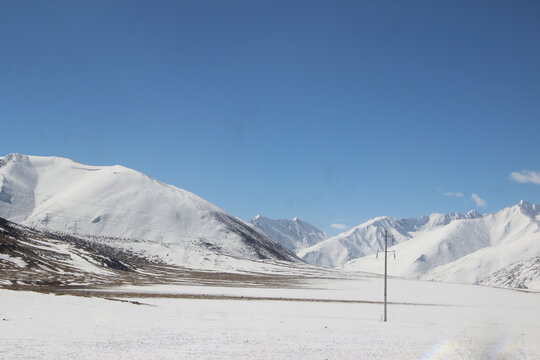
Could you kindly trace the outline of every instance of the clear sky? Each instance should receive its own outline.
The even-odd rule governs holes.
[[[349,228],[375,216],[415,217],[435,212],[466,211],[475,208],[482,212],[495,211],[524,199],[540,204],[540,1],[174,1],[0,1],[0,152],[63,156],[94,165],[124,165],[193,192],[241,218],[250,219],[258,213],[271,218],[299,217],[332,234],[342,231],[329,226]]]

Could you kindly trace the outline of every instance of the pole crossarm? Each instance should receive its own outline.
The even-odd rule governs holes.
[[[386,252],[393,253],[394,259],[396,259],[396,254],[395,250],[389,250]],[[377,250],[376,255],[376,259],[378,259],[379,252],[380,253],[384,253],[384,251],[382,250]]]

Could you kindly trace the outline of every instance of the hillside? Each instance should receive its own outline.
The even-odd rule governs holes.
[[[383,248],[384,231],[388,230],[389,235],[393,237],[395,243],[400,243],[411,239],[419,234],[435,230],[456,220],[465,219],[473,219],[481,216],[477,211],[471,211],[465,215],[457,213],[441,214],[436,213],[420,218],[413,218],[397,219],[385,216],[374,218],[343,233],[330,238],[311,247],[301,250],[298,254],[303,260],[310,264],[327,267],[340,267],[348,261],[367,255],[372,254]]]
[[[295,253],[301,250],[314,245],[328,238],[327,234],[308,223],[296,217],[292,219],[271,219],[258,215],[249,222],[263,232],[270,238],[278,243],[283,247],[290,250]]]
[[[185,190],[160,182],[134,170],[121,166],[89,166],[65,158],[30,156],[18,154],[11,154],[0,159],[0,217],[34,228],[67,233],[132,239],[117,246],[126,246],[127,250],[142,251],[149,257],[155,257],[172,264],[186,266],[221,269],[232,258],[253,260],[300,261],[297,257],[248,224],[225,212],[209,202]],[[142,242],[134,240],[144,240],[148,245],[141,246]]]
[[[414,277],[430,280],[457,282],[490,284],[501,286],[527,287],[528,282],[535,288],[535,279],[540,278],[540,271],[533,259],[540,255],[540,206],[521,201],[520,203],[497,212],[469,219],[459,219],[429,231],[418,232],[409,240],[389,248],[396,253],[396,261],[392,260],[388,268],[389,274],[394,275]],[[372,255],[348,261],[343,267],[349,270],[358,270],[380,273],[384,270],[381,261]],[[527,276],[521,281],[509,281],[513,278],[520,278],[519,269],[527,269]],[[529,264],[525,266],[519,266],[520,263]]]

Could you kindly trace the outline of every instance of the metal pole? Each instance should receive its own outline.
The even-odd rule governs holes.
[[[384,282],[384,320],[386,323],[387,319],[387,240],[388,236],[386,228],[385,231],[385,263]]]

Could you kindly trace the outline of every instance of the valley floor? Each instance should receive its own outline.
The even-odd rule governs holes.
[[[540,355],[540,294],[476,286],[398,279],[389,279],[388,323],[382,322],[382,279],[378,276],[358,275],[283,278],[282,282],[274,280],[267,286],[252,279],[176,285],[128,286],[88,289],[48,289],[56,294],[31,291],[0,289],[0,359],[310,359],[538,359]]]

